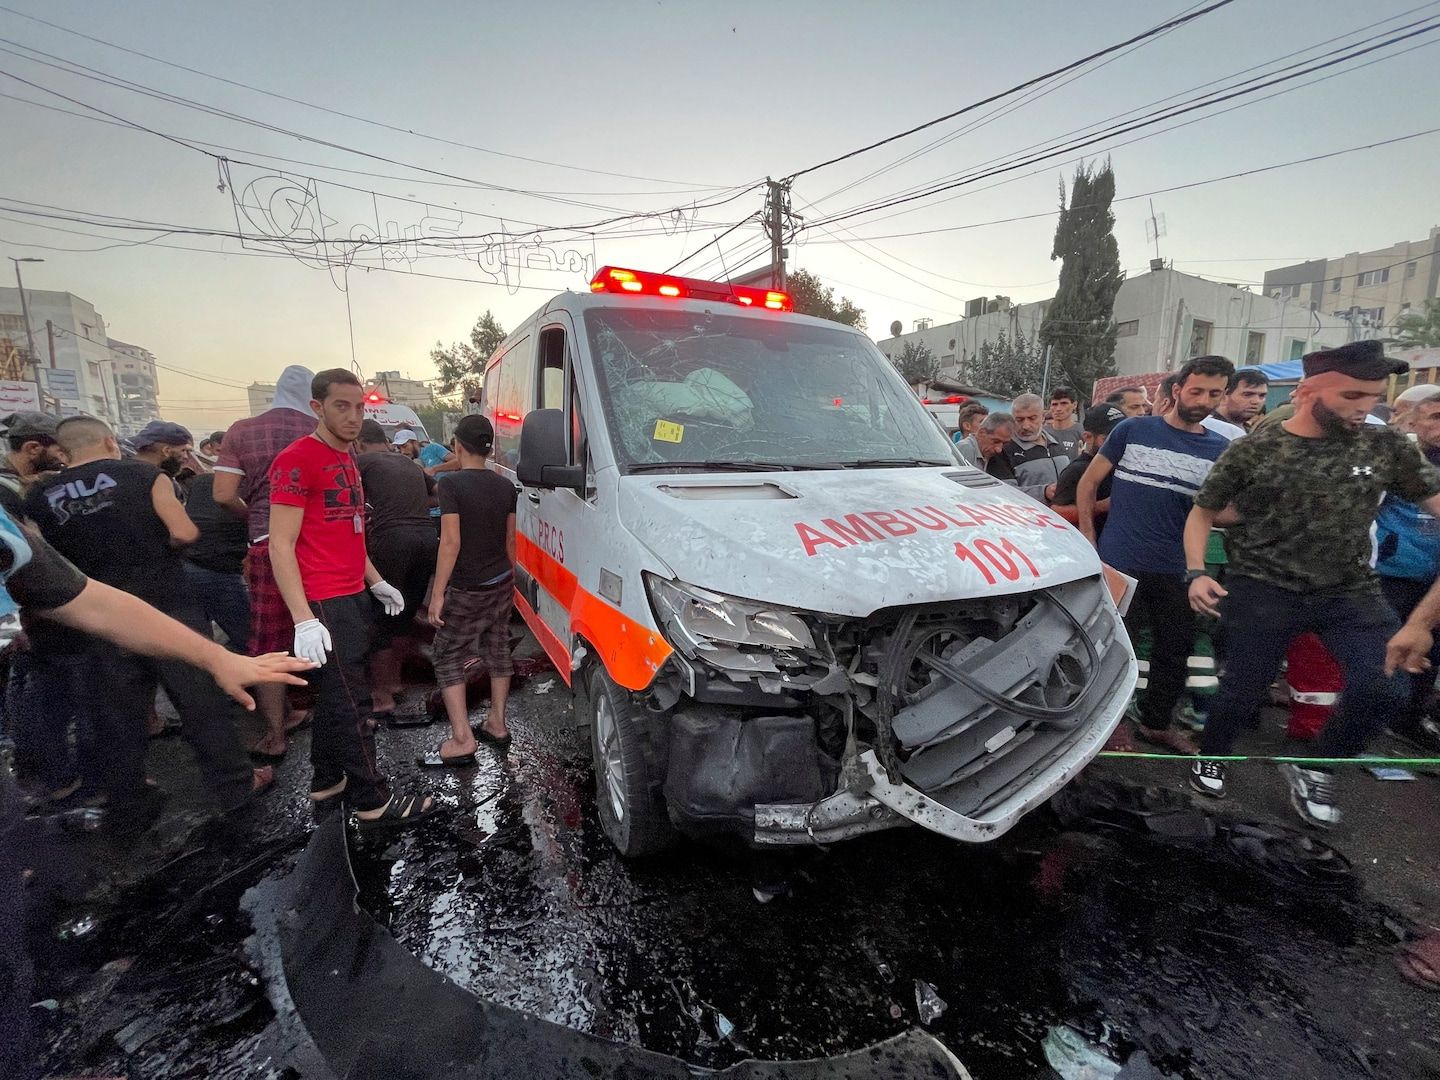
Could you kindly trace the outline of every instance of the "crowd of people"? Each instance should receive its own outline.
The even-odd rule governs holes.
[[[95,417],[17,413],[5,419],[6,461],[0,472],[0,537],[5,543],[9,611],[18,609],[24,636],[10,650],[4,714],[21,790],[33,808],[102,807],[104,829],[121,837],[145,832],[160,816],[167,797],[145,772],[149,739],[174,726],[188,744],[221,815],[243,815],[269,788],[297,727],[311,725],[311,799],[318,810],[348,805],[361,829],[405,827],[440,810],[431,794],[392,791],[375,755],[374,731],[397,711],[401,665],[433,628],[436,671],[452,733],[418,764],[441,769],[474,762],[478,742],[506,748],[516,490],[486,465],[495,437],[488,419],[464,416],[448,449],[405,427],[390,433],[365,415],[362,382],[343,368],[317,373],[294,365],[281,374],[271,409],[200,440],[178,424],[155,420],[127,441]],[[475,666],[490,675],[492,704],[484,723],[472,731],[464,708],[466,675]],[[102,585],[101,603],[118,594],[150,614],[124,625],[87,616]],[[246,747],[241,710],[258,706],[265,730]],[[169,626],[174,640],[161,647],[152,639],[157,625]],[[26,585],[39,574],[53,577],[55,585]]]
[[[967,462],[1045,502],[1077,526],[1109,566],[1135,580],[1124,621],[1141,655],[1141,690],[1109,748],[1133,751],[1136,738],[1164,752],[1191,757],[1190,786],[1200,795],[1223,799],[1238,732],[1253,723],[1293,643],[1306,634],[1319,638],[1315,652],[1337,671],[1335,687],[1321,696],[1328,718],[1302,764],[1281,764],[1298,815],[1314,827],[1333,827],[1340,819],[1332,764],[1361,754],[1385,726],[1425,754],[1440,753],[1434,673],[1440,654],[1430,635],[1440,608],[1440,386],[1415,385],[1398,396],[1393,409],[1382,402],[1391,377],[1408,371],[1375,341],[1362,341],[1304,356],[1303,378],[1286,404],[1266,410],[1270,386],[1262,369],[1237,367],[1220,355],[1194,358],[1161,381],[1153,403],[1142,386],[1121,388],[1077,416],[1077,394],[1062,386],[1043,399],[1023,393],[1002,413],[973,401],[960,408],[956,445]],[[1291,652],[1292,683],[1305,662]]]

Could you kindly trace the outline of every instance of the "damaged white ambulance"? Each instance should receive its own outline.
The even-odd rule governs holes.
[[[962,842],[994,840],[1071,779],[1096,755],[1119,720],[1136,681],[1135,659],[1095,553],[1079,534],[1040,504],[960,462],[945,436],[872,341],[848,326],[794,314],[785,293],[605,267],[585,294],[558,294],[510,336],[486,365],[481,409],[496,426],[495,468],[519,483],[516,595],[520,612],[576,693],[577,710],[590,724],[601,821],[612,843],[628,857],[658,851],[680,834],[731,833],[759,845],[823,843],[912,822]]]

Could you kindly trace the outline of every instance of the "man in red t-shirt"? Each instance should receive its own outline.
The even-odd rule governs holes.
[[[391,616],[404,609],[403,595],[383,580],[366,555],[364,500],[359,470],[350,450],[364,418],[363,391],[359,378],[345,369],[318,372],[312,382],[310,407],[320,421],[314,431],[277,454],[270,471],[269,555],[277,585],[294,625],[294,655],[322,664],[316,676],[316,700],[312,728],[312,799],[318,806],[343,798],[354,808],[360,828],[413,824],[435,812],[435,800],[423,795],[392,796],[376,762],[366,664],[376,600]]]

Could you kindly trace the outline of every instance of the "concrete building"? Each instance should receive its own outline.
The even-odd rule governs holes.
[[[1267,271],[1263,277],[1265,296],[1291,300],[1323,314],[1349,319],[1359,336],[1378,336],[1392,329],[1396,319],[1411,310],[1420,311],[1427,300],[1440,298],[1440,227],[1432,227],[1426,239],[1399,243],[1383,249],[1351,253],[1339,258],[1319,259]],[[1375,331],[1375,335],[1365,335],[1366,329]]]
[[[108,344],[111,352],[118,398],[119,432],[124,438],[136,434],[152,420],[161,418],[158,396],[158,378],[154,355],[144,348],[110,338]]]
[[[434,407],[434,394],[430,387],[424,382],[402,376],[399,371],[380,371],[367,383],[367,389],[377,389],[388,401],[415,409],[428,409]]]
[[[249,415],[256,416],[268,410],[272,407],[277,384],[269,383],[254,382],[247,387],[247,395],[249,403]]]
[[[68,292],[25,289],[40,369],[53,368],[75,373],[69,378],[41,376],[52,390],[62,414],[82,412],[94,415],[119,428],[121,421],[113,361],[105,321],[91,303]],[[27,354],[20,296],[16,288],[0,288],[0,336]]]
[[[1117,331],[1115,359],[1119,375],[1172,371],[1194,355],[1224,354],[1238,365],[1272,363],[1295,358],[1317,347],[1344,343],[1356,333],[1348,320],[1313,312],[1297,301],[1260,295],[1249,290],[1211,281],[1166,268],[1126,279],[1118,292],[1114,308]],[[977,355],[981,343],[994,340],[1003,332],[1011,339],[1037,340],[1049,300],[1024,304],[879,340],[878,345],[887,356],[896,356],[909,340],[925,344],[941,359],[941,378],[966,383],[968,363]]]

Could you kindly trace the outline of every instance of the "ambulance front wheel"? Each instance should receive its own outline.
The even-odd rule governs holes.
[[[599,814],[604,832],[623,857],[638,857],[658,852],[669,846],[675,837],[661,794],[663,778],[653,766],[655,755],[651,752],[649,724],[656,722],[632,704],[628,694],[611,680],[603,667],[597,664],[590,675],[588,701]]]

